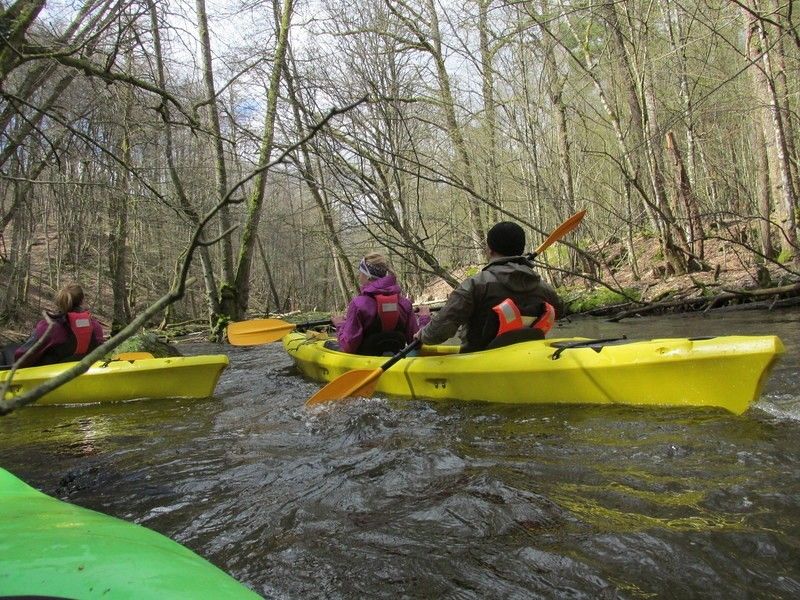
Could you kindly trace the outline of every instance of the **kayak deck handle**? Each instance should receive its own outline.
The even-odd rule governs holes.
[[[581,348],[590,348],[599,354],[605,346],[612,345],[618,345],[621,343],[629,343],[627,336],[623,335],[622,337],[595,339],[572,342],[556,342],[551,345],[557,349],[550,358],[557,361],[565,350]]]

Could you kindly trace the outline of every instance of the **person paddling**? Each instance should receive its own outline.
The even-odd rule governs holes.
[[[31,335],[14,353],[14,361],[18,360],[38,341],[44,337],[44,343],[31,355],[26,358],[22,367],[27,367],[79,360],[104,341],[104,336],[101,324],[83,308],[84,294],[82,287],[77,284],[69,284],[59,291],[54,299],[59,313],[48,313],[53,325],[45,319],[39,321]]]
[[[365,256],[360,262],[358,268],[361,291],[349,304],[344,318],[332,318],[337,329],[338,349],[344,352],[371,355],[393,354],[411,341],[419,326],[410,300],[401,294],[401,289],[387,259],[382,254],[372,253]]]
[[[553,288],[544,282],[534,270],[531,262],[523,255],[525,250],[525,232],[518,224],[506,221],[495,224],[487,234],[487,255],[489,262],[479,273],[465,281],[450,294],[445,305],[416,336],[425,344],[438,344],[454,336],[460,326],[464,326],[461,352],[471,352],[532,339],[542,339],[563,312],[563,303]]]

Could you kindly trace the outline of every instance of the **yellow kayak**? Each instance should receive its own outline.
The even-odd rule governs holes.
[[[525,404],[550,403],[667,406],[720,407],[737,414],[743,413],[758,396],[770,370],[785,348],[778,336],[722,336],[709,338],[682,338],[639,340],[591,340],[583,338],[567,338],[525,342],[482,352],[459,354],[454,346],[424,346],[420,356],[404,358],[378,378],[376,391],[401,397]],[[292,333],[283,338],[284,347],[302,373],[315,381],[328,382],[353,369],[377,369],[388,359],[349,354],[325,348],[323,339],[318,334]]]
[[[35,404],[66,404],[108,402],[147,398],[204,398],[212,395],[222,371],[228,364],[227,355],[207,355],[96,362],[88,371],[39,399]],[[58,375],[75,364],[71,362],[20,369],[15,373],[9,390],[5,396],[6,400],[22,394]],[[5,383],[11,371],[0,371],[0,389]]]

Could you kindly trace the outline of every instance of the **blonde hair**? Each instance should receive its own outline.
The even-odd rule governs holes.
[[[62,288],[57,294],[55,298],[55,302],[60,312],[64,314],[71,312],[80,307],[84,299],[84,293],[82,287],[77,284],[69,284]]]

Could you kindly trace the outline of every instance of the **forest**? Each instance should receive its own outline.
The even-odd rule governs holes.
[[[569,296],[604,289],[630,301],[644,301],[655,283],[677,278],[703,293],[734,263],[745,276],[739,287],[798,291],[798,197],[800,193],[800,53],[799,2],[780,0],[467,0],[228,1],[110,0],[1,0],[0,30],[0,321],[5,325],[36,320],[54,289],[79,280],[113,333],[134,326],[200,321],[216,340],[227,322],[251,315],[342,308],[357,289],[355,264],[372,249],[388,254],[408,294],[422,300],[435,279],[454,286],[467,271],[484,261],[485,232],[497,220],[515,220],[527,230],[531,250],[573,212],[588,210],[581,227],[538,259],[541,272]]]

